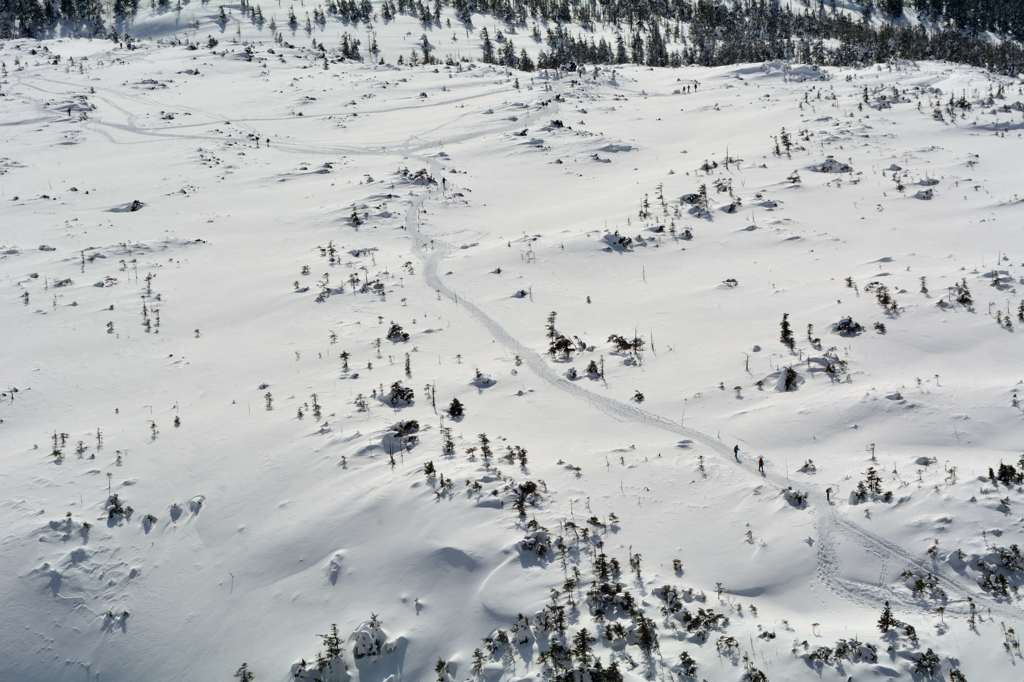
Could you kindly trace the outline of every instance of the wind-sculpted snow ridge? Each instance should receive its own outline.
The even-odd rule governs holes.
[[[844,69],[777,62],[669,69],[630,66],[524,71],[471,61],[480,45],[459,29],[430,31],[440,53],[466,45],[465,60],[422,62],[421,27],[407,14],[378,29],[379,58],[363,62],[341,54],[344,21],[332,15],[313,46],[295,35],[272,43],[225,31],[212,41],[185,27],[171,40],[120,45],[82,40],[0,42],[1,329],[0,442],[4,442],[0,556],[0,680],[136,680],[475,681],[1012,679],[1020,665],[1024,459],[1019,451],[1022,291],[1017,125],[1024,95],[1016,81],[944,62]],[[491,40],[531,40],[488,22]]]

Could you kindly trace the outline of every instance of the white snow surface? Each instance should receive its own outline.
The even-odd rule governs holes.
[[[243,660],[260,680],[290,680],[300,658],[312,662],[331,623],[337,623],[344,649],[330,680],[432,680],[440,658],[448,680],[473,680],[473,649],[524,614],[533,628],[522,644],[488,657],[480,680],[546,680],[538,612],[557,594],[573,634],[589,628],[604,666],[616,661],[627,679],[678,679],[681,651],[697,660],[699,680],[741,680],[752,665],[772,680],[925,679],[913,667],[928,648],[971,681],[1019,679],[1021,602],[982,588],[977,559],[1022,542],[1024,497],[1018,485],[992,484],[987,472],[1022,456],[1020,285],[1024,263],[1019,86],[967,67],[934,63],[823,70],[794,65],[524,73],[481,64],[398,67],[421,31],[408,17],[377,29],[386,65],[331,60],[326,71],[300,29],[291,47],[256,39],[250,62],[228,29],[210,51],[203,30],[179,33],[200,43],[195,51],[167,40],[166,16],[140,19],[157,36],[129,50],[104,41],[6,41],[0,110],[0,482],[0,681],[229,680]],[[624,586],[657,627],[659,650],[646,660],[634,640],[606,640],[586,602],[599,550],[620,561]],[[703,642],[663,608],[666,584],[730,619]],[[878,661],[816,664],[803,655],[851,637],[878,647]],[[558,331],[584,345],[567,360],[549,355],[544,325],[553,310]],[[539,558],[520,544],[537,523],[568,547]],[[875,626],[884,602],[918,633],[918,646]],[[477,41],[434,30],[439,52],[477,56]],[[893,501],[852,496],[871,465]],[[944,596],[912,594],[903,571],[933,576]],[[513,489],[536,481],[540,494],[519,518]],[[383,398],[395,381],[414,389],[414,400],[392,408]],[[963,93],[973,106],[937,121],[932,113]],[[612,334],[646,341],[639,356],[614,350]],[[840,336],[831,326],[849,315],[864,331]],[[709,210],[679,200],[704,186]],[[783,313],[793,329],[794,351],[779,341]],[[133,512],[110,515],[107,489]],[[443,455],[441,427],[451,428],[456,452]],[[485,464],[477,435],[487,433],[495,456]],[[735,655],[719,655],[718,637],[735,637]],[[973,304],[956,302],[956,283],[969,287]],[[453,397],[466,407],[460,420],[446,414]],[[528,452],[526,464],[505,456],[517,444]],[[773,151],[784,127],[793,145]],[[393,322],[410,336],[386,338]],[[395,424],[416,419],[413,437]],[[879,305],[881,284],[896,304]]]

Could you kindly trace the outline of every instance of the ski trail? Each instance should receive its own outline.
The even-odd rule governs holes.
[[[294,115],[267,117],[235,117],[196,107],[175,103],[167,103],[144,93],[130,94],[92,85],[91,99],[102,103],[121,116],[125,122],[111,121],[100,113],[93,113],[84,123],[91,127],[104,127],[134,134],[147,139],[134,142],[116,141],[109,134],[101,133],[107,139],[118,144],[141,144],[178,139],[224,143],[224,135],[181,132],[187,129],[207,129],[228,123],[254,135],[261,136],[261,132],[252,125],[263,122],[299,121]],[[475,113],[469,110],[401,142],[385,141],[369,145],[354,145],[318,140],[274,139],[275,150],[299,154],[386,155],[396,148],[401,148],[409,154],[443,145],[476,139],[486,134],[498,134],[510,131],[522,125],[522,121],[514,121],[510,124],[499,123],[486,130],[474,130],[434,140],[423,137],[449,126]],[[155,108],[160,107],[191,112],[209,118],[206,122],[161,126],[141,126],[136,115],[116,102],[115,98]],[[372,108],[359,111],[360,115],[400,112],[470,102],[491,97],[506,91],[500,89],[488,89],[482,92],[426,103],[413,103],[394,107]],[[12,84],[53,96],[65,96],[81,91],[85,85],[51,78],[35,77],[31,83],[19,78]],[[346,112],[333,112],[303,117],[309,121],[324,120]],[[37,83],[41,82],[72,88],[64,91],[48,90]],[[537,112],[529,112],[522,118],[530,122],[541,111],[539,106]],[[421,140],[415,147],[410,141],[415,138]]]
[[[869,608],[877,608],[885,600],[905,610],[923,613],[933,612],[925,604],[894,591],[885,581],[890,561],[936,575],[952,599],[945,604],[948,614],[966,614],[968,597],[987,604],[991,610],[1011,619],[1021,618],[1021,611],[997,601],[983,591],[966,588],[962,583],[943,574],[941,566],[930,567],[897,545],[873,533],[837,513],[833,506],[814,504],[816,539],[816,577],[827,589],[841,599]],[[472,302],[449,287],[438,273],[438,267],[451,248],[439,240],[425,237],[421,231],[420,214],[430,194],[429,190],[414,197],[406,213],[405,226],[413,240],[415,252],[424,263],[422,272],[426,283],[441,295],[458,305],[507,349],[517,355],[536,376],[550,386],[586,403],[591,407],[619,421],[640,424],[682,436],[705,446],[729,462],[733,461],[732,448],[718,438],[615,399],[594,393],[566,379],[553,369],[545,358],[522,343],[497,321]],[[835,548],[835,536],[838,532],[851,537],[869,553],[877,557],[885,568],[877,585],[844,579],[839,574],[839,560]],[[777,475],[769,474],[761,478],[780,492],[791,486]],[[442,171],[433,157],[419,157],[412,153],[411,144],[405,148],[406,153],[429,165],[433,175]],[[807,482],[801,486],[813,489],[821,497],[825,496],[819,485]]]

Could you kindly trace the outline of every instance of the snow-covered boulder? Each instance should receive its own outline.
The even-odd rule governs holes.
[[[387,637],[381,626],[380,621],[374,616],[369,620],[365,621],[355,628],[349,637],[349,641],[352,645],[352,654],[355,659],[377,656],[386,652]]]
[[[851,173],[853,169],[851,165],[837,160],[832,156],[828,156],[825,160],[819,163],[811,165],[809,169],[815,172],[824,173]]]

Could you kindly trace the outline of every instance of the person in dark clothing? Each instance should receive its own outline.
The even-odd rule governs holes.
[[[825,493],[826,491],[827,504],[831,504],[830,496],[832,491],[831,487],[827,487]]]
[[[759,456],[758,459],[758,467],[759,471],[763,477],[765,475],[764,466],[764,461],[763,457]]]
[[[734,447],[734,456],[737,462],[739,462],[740,461],[738,455],[739,451],[739,447],[737,443]]]

